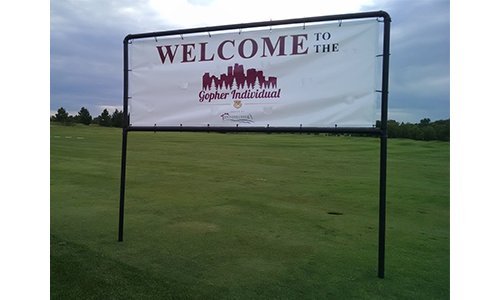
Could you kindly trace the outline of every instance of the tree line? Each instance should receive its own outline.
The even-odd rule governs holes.
[[[67,111],[62,107],[61,107],[54,116],[51,116],[50,122],[57,122],[64,125],[81,124],[79,123],[86,125],[95,124],[108,127],[123,127],[123,111],[115,109],[115,110],[111,115],[107,109],[104,109],[102,113],[98,117],[93,118],[88,110],[84,107],[81,108],[77,115],[69,115]]]
[[[421,122],[416,124],[410,123],[398,122],[394,120],[388,120],[387,126],[389,138],[404,138],[429,141],[431,140],[450,141],[450,119],[443,120],[439,120],[432,122],[429,118],[425,118],[419,121]],[[115,110],[111,115],[106,108],[99,116],[93,118],[85,107],[82,107],[76,116],[70,116],[62,106],[53,117],[51,115],[51,121],[60,123],[64,125],[69,125],[79,123],[86,125],[95,124],[108,127],[123,127],[123,111],[115,109]],[[376,121],[376,127],[380,127],[380,121]]]
[[[411,123],[398,122],[394,120],[388,120],[387,125],[388,134],[388,138],[405,138],[417,140],[423,140],[428,141],[433,140],[446,141],[450,141],[450,119],[442,120],[438,120],[433,122],[428,118],[420,119],[420,123],[415,124]],[[380,121],[377,121],[376,127],[380,127]]]

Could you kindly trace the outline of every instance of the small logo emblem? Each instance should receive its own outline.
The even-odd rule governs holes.
[[[241,108],[242,106],[241,100],[235,100],[233,106],[237,109]]]

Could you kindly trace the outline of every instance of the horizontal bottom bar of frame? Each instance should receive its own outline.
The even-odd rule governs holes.
[[[190,132],[254,132],[277,133],[354,133],[359,134],[382,135],[382,132],[380,128],[349,127],[252,127],[236,126],[234,127],[224,126],[153,126],[130,126],[124,130],[128,131],[152,131],[156,132],[165,131]]]

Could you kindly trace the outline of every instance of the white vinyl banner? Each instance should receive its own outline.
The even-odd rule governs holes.
[[[377,19],[317,25],[302,25],[294,27],[269,28],[261,30],[237,30],[233,32],[192,34],[133,40],[130,49],[129,98],[130,126],[237,126],[306,127],[371,127],[375,124],[376,94],[376,61],[379,30]]]

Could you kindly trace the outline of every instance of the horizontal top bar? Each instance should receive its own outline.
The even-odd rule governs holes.
[[[129,40],[143,38],[149,38],[163,36],[182,34],[186,34],[204,32],[210,31],[211,32],[225,30],[229,30],[247,28],[282,25],[301,23],[319,22],[341,20],[355,19],[380,17],[384,18],[384,22],[391,22],[391,17],[386,11],[375,11],[374,12],[354,13],[350,14],[332,15],[313,17],[290,19],[272,21],[268,21],[248,23],[215,26],[209,27],[201,27],[195,28],[164,31],[135,34],[128,34],[124,39],[124,43],[128,43]]]

